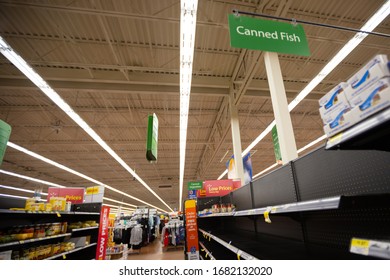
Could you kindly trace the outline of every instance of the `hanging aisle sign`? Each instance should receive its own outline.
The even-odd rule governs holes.
[[[153,114],[148,116],[148,122],[147,143],[147,147],[146,156],[147,160],[151,161],[155,161],[157,160],[157,156],[158,136],[158,119],[156,115],[157,114]]]
[[[309,56],[310,52],[304,30],[302,25],[294,23],[286,23],[268,20],[264,20],[260,19],[230,14],[228,17],[230,33],[231,46],[233,47],[274,52],[288,54],[292,54],[304,56]]]
[[[0,164],[1,166],[4,157],[7,146],[8,141],[11,133],[11,126],[5,122],[1,120],[0,121]]]

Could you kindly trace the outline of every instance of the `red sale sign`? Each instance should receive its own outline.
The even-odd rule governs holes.
[[[84,201],[84,195],[85,189],[83,188],[62,188],[50,187],[48,188],[48,192],[47,201],[49,202],[51,197],[62,197],[66,198],[66,201],[74,203],[83,203]]]
[[[203,189],[205,193],[204,196],[208,197],[215,196],[223,196],[229,193],[235,189],[235,185],[233,181],[233,180],[228,179],[230,180],[220,180],[204,181],[203,184]]]
[[[98,240],[97,245],[96,256],[96,260],[105,260],[106,254],[106,249],[109,236],[108,234],[109,220],[110,207],[106,206],[102,206],[101,211],[99,229]]]
[[[185,209],[186,227],[187,254],[188,258],[188,260],[199,260],[199,249],[198,234],[197,217],[196,204],[195,200],[186,200],[184,204]]]

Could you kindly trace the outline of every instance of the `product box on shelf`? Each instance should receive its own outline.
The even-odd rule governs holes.
[[[347,81],[348,85],[349,86],[345,89],[345,93],[348,100],[351,103],[352,100],[364,92],[367,88],[371,86],[377,81],[382,78],[390,75],[389,65],[388,59],[386,55],[377,55],[371,60],[369,62]],[[353,104],[350,105],[353,107]]]
[[[331,122],[342,112],[350,108],[349,103],[344,93],[344,91],[348,85],[347,83],[340,83],[330,91],[326,94],[319,100],[320,110],[320,115],[322,119],[324,124],[327,124]]]
[[[323,127],[325,134],[329,137],[334,135],[350,127],[358,122],[358,121],[353,114],[351,114],[351,109],[347,109],[339,113],[331,122],[327,124]]]
[[[390,77],[386,77],[388,78],[383,78],[374,84],[366,91],[358,97],[357,96],[355,102],[356,106],[350,112],[352,116],[356,121],[360,121],[390,106]]]
[[[50,204],[52,204],[52,210],[55,211],[65,211],[66,207],[66,198],[64,197],[51,197],[50,200]]]

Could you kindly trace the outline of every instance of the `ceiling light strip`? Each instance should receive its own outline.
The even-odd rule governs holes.
[[[20,56],[6,43],[4,39],[0,35],[0,52],[10,61],[26,76],[59,107],[74,121],[89,135],[107,152],[124,168],[158,199],[169,209],[173,211],[164,200],[153,191],[121,158],[106,143],[73,109],[62,99],[60,95],[51,88],[42,77],[35,72],[27,63],[24,59]]]
[[[38,179],[23,175],[19,174],[4,170],[0,169],[0,173],[6,174],[7,175],[16,177],[32,181],[43,184],[48,185],[54,187],[62,188],[66,188],[66,186],[61,185],[57,184],[42,180]]]
[[[29,198],[30,197],[20,196],[12,195],[4,194],[0,194],[0,197],[14,198],[21,199],[25,199],[25,200]]]
[[[337,53],[313,79],[294,99],[288,106],[289,112],[291,112],[312,90],[332,71],[338,66],[340,62],[356,48],[368,34],[359,32],[355,34],[353,38],[349,40],[345,46]],[[360,30],[369,32],[374,30],[390,13],[390,1],[388,1],[365,23]],[[275,124],[275,120],[243,151],[242,156],[246,155],[249,151],[261,141],[272,129]]]
[[[307,149],[320,142],[321,141],[326,139],[327,137],[326,135],[322,135],[322,136],[313,141],[297,151],[298,154],[301,153]]]
[[[137,209],[134,208],[131,208],[119,206],[105,203],[102,204],[108,206],[110,206],[108,207],[119,209],[119,207],[124,210],[128,210],[132,211]]]
[[[52,165],[80,177],[92,182],[98,185],[102,185],[106,188],[123,195],[140,202],[147,205],[165,212],[166,211],[142,200],[130,195],[110,186],[103,183],[95,179],[81,173],[65,166],[61,164],[49,159],[29,150],[11,142],[8,142],[7,145],[8,146],[31,156]],[[22,175],[17,174],[13,176],[16,176],[22,178],[29,178],[33,181],[38,179],[33,178]],[[59,187],[64,187],[65,189],[65,186],[63,186],[48,182],[40,180],[40,181],[45,182],[49,184],[53,184]],[[1,169],[0,172],[2,171]]]
[[[8,189],[22,192],[33,193],[34,195],[35,191],[27,189],[19,188],[10,186],[0,185],[0,188]],[[43,195],[47,196],[49,194],[41,192],[40,194]]]
[[[182,210],[182,202],[184,182],[185,159],[186,149],[187,130],[188,124],[189,105],[191,88],[194,48],[196,28],[197,9],[198,1],[196,0],[181,0],[180,36],[180,154],[179,187],[179,210]]]

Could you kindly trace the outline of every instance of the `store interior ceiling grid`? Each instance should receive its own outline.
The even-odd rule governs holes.
[[[0,34],[63,98],[154,191],[173,208],[179,205],[179,51],[180,0],[140,0],[136,1],[114,0],[27,1],[0,1]],[[242,146],[243,150],[267,127],[274,118],[262,52],[234,48],[230,47],[227,15],[236,9],[341,26],[360,28],[385,1],[295,0],[199,0],[188,130],[184,181],[186,194],[186,181],[217,179],[226,168],[225,164],[233,152],[228,97],[230,90],[234,90],[238,107]],[[58,107],[54,104],[15,67],[2,55],[0,61],[0,118],[13,126],[10,141],[161,208],[167,208],[135,179]],[[340,82],[345,81],[365,63],[378,53],[390,54],[389,39],[370,35],[291,112],[294,132],[298,149],[323,135],[322,123],[318,109],[318,99]],[[304,25],[311,53],[309,57],[279,54],[287,96],[290,102],[355,33]],[[91,182],[8,147],[1,169],[71,187],[92,186]],[[253,174],[257,173],[275,163],[272,139],[269,133],[252,151]],[[158,162],[150,164],[146,159],[147,116],[156,112],[159,122]],[[33,189],[40,184],[0,173],[0,182],[4,185]],[[140,203],[107,189],[107,197],[133,204]],[[375,31],[390,34],[390,22],[387,18]],[[15,191],[0,189],[1,193],[24,195]]]

